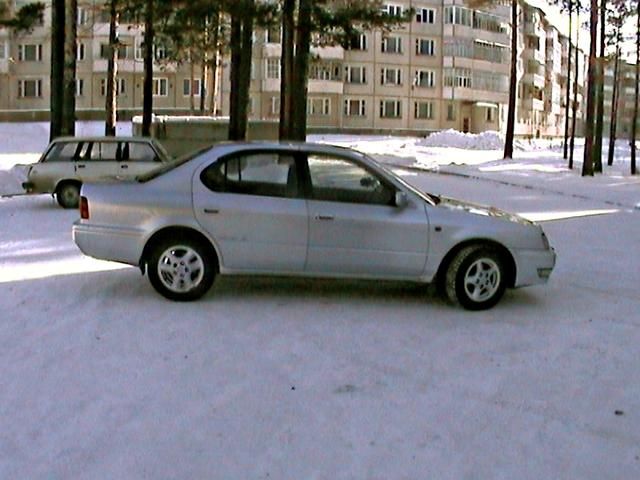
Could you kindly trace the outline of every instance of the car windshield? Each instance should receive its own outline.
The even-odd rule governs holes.
[[[208,146],[193,152],[182,156],[172,161],[163,164],[147,173],[140,175],[135,178],[137,182],[144,183],[164,174],[165,173],[172,170],[198,156],[212,148]]]

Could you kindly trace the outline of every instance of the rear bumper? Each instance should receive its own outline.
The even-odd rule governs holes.
[[[138,266],[142,253],[144,242],[144,234],[142,230],[130,228],[116,228],[105,226],[92,225],[81,223],[81,220],[77,220],[73,225],[72,230],[72,235],[75,243],[84,254],[95,258]]]
[[[529,285],[543,284],[547,282],[556,262],[556,255],[553,249],[547,250],[517,250],[513,252],[516,263],[516,272],[515,287],[521,287]]]

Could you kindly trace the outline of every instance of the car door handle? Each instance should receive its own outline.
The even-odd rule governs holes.
[[[204,213],[209,214],[217,214],[219,213],[219,209],[211,208],[204,208]]]
[[[124,164],[119,167],[122,169],[128,169],[128,165],[126,164]]]
[[[314,219],[322,221],[327,221],[334,220],[334,216],[328,215],[318,215],[314,217],[316,218]]]
[[[83,164],[78,164],[75,166],[79,169],[83,169],[87,166]]]

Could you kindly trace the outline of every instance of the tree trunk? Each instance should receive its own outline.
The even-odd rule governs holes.
[[[109,52],[106,92],[106,102],[105,106],[106,110],[105,136],[115,136],[116,132],[117,112],[117,65],[118,53],[117,30],[118,23],[117,0],[110,0]]]
[[[65,3],[65,15],[64,36],[65,34],[64,49],[63,94],[64,101],[62,107],[62,125],[61,134],[67,136],[75,136],[75,105],[76,77],[77,33],[76,29],[77,15],[77,0],[67,0]]]
[[[600,174],[603,170],[602,161],[603,128],[604,126],[604,91],[605,69],[605,26],[606,0],[600,0],[600,48],[598,62],[598,67],[597,102],[597,106],[593,153],[594,161],[594,171]]]
[[[565,127],[564,132],[563,155],[564,160],[568,158],[568,148],[569,126],[570,95],[571,73],[571,57],[572,53],[571,32],[569,35],[569,42],[567,72],[567,80],[565,102]],[[568,5],[569,11],[569,32],[573,31],[572,30],[573,8],[573,2],[570,0]]]
[[[511,27],[512,31],[511,40],[511,61],[510,70],[509,89],[508,112],[504,152],[503,159],[511,159],[513,156],[513,145],[515,125],[516,94],[517,92],[517,42],[518,36],[516,33],[518,30],[518,0],[511,0]]]
[[[638,114],[638,103],[640,99],[640,52],[640,3],[639,1],[637,14],[636,49],[635,81],[635,96],[631,136],[631,155],[630,172],[633,176],[637,173],[636,166],[636,138]]]
[[[292,140],[306,141],[308,77],[311,36],[311,20],[312,0],[300,0],[299,5],[297,32],[296,38],[292,91],[296,93],[295,97],[292,101]]]
[[[153,46],[154,40],[154,0],[146,0],[145,13],[144,50],[144,58],[143,103],[142,135],[147,137],[151,135],[151,128],[153,108],[153,56],[154,50]]]
[[[282,37],[281,41],[282,45],[281,68],[280,101],[279,137],[281,140],[292,139],[292,112],[293,92],[292,87],[294,56],[295,14],[296,0],[284,0],[282,15]]]
[[[574,79],[572,111],[572,125],[570,143],[569,163],[568,168],[573,170],[573,164],[575,140],[576,131],[577,109],[578,82],[579,72],[579,51],[578,47],[580,39],[580,28],[578,28],[576,34],[576,44],[574,47],[574,52],[575,70]],[[576,24],[580,26],[580,18],[579,3],[576,6]]]
[[[239,74],[242,51],[242,22],[239,12],[232,12],[231,16],[230,37],[231,62],[230,71],[229,118],[229,125],[228,136],[229,140],[234,140],[238,139],[238,102],[240,78]]]
[[[51,71],[50,106],[51,113],[50,120],[50,141],[62,135],[62,106],[64,101],[63,74],[64,69],[65,15],[65,4],[64,0],[53,0],[51,10],[52,17],[51,34],[52,41],[51,50]]]
[[[213,59],[212,59],[210,75],[211,79],[211,87],[209,111],[213,115],[217,114],[218,77],[218,65],[220,56],[219,53],[219,30],[220,32],[219,12],[215,11],[213,14],[213,21],[212,30],[213,38],[212,42],[214,50]]]
[[[616,49],[613,81],[612,104],[612,108],[609,133],[609,144],[607,165],[610,166],[613,164],[616,138],[618,108],[619,86],[618,84],[619,80],[620,47],[618,42]]]
[[[190,114],[193,115],[195,108],[195,93],[194,89],[195,71],[195,67],[193,57],[193,49],[190,48],[189,55],[189,80],[190,84],[189,89]]]
[[[593,176],[594,172],[593,167],[593,155],[595,108],[596,81],[597,73],[597,60],[596,56],[597,46],[598,20],[598,0],[591,0],[590,13],[590,48],[587,87],[587,97],[586,116],[584,134],[585,132],[585,143],[582,172],[582,176]]]
[[[235,100],[230,105],[229,140],[245,140],[247,133],[249,93],[251,78],[252,41],[254,14],[254,0],[247,0],[242,6],[242,13],[236,14],[232,21],[232,69],[231,74],[237,78],[232,78],[232,90],[230,99]],[[233,42],[238,42],[234,47]],[[233,91],[235,86],[235,94]]]

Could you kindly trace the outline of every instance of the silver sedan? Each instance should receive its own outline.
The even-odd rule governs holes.
[[[73,224],[73,238],[81,250],[89,256],[137,266],[147,274],[153,287],[166,298],[183,301],[197,299],[207,292],[218,274],[267,274],[341,278],[393,279],[426,283],[436,282],[451,300],[475,311],[495,306],[507,288],[546,283],[555,263],[555,254],[540,226],[513,214],[420,192],[364,154],[339,147],[310,144],[229,143],[220,145],[168,165],[128,183],[106,184],[86,184],[82,187],[80,207],[81,218]]]

